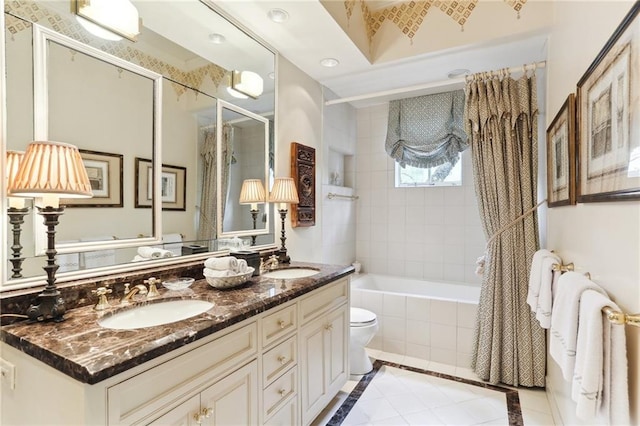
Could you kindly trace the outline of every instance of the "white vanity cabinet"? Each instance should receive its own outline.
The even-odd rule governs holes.
[[[309,424],[344,385],[348,377],[349,289],[348,278],[342,278],[154,359],[92,385],[80,382],[3,342],[1,346],[3,359],[16,367],[16,389],[9,389],[5,380],[2,384],[2,405],[0,424],[167,425],[257,425],[284,426]]]
[[[300,348],[302,425],[309,425],[313,420],[331,400],[347,381],[348,377],[349,306],[348,299],[349,289],[347,280],[342,280],[330,285],[326,286],[300,301],[300,314],[302,327],[299,334]]]

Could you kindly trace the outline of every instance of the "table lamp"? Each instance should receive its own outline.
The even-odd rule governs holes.
[[[287,251],[285,245],[286,238],[285,229],[285,220],[287,213],[287,204],[298,204],[299,200],[296,187],[293,178],[286,177],[275,178],[275,181],[269,197],[270,202],[278,203],[277,207],[281,218],[281,247],[278,252],[278,259],[280,263],[290,263],[290,258],[287,254]]]
[[[24,260],[22,256],[21,233],[25,215],[29,213],[29,208],[25,206],[25,199],[16,197],[8,197],[9,206],[7,212],[12,226],[13,242],[11,247],[13,256],[9,259],[12,264],[12,278],[21,278],[22,264]],[[7,192],[12,185],[18,170],[20,164],[24,156],[24,152],[10,150],[6,152],[6,176],[7,180],[6,184]]]
[[[258,179],[247,179],[243,181],[240,196],[239,203],[245,205],[250,203],[250,212],[252,216],[254,231],[256,228],[256,224],[257,216],[259,212],[258,208],[258,204],[264,204],[266,197],[265,190],[262,181]],[[256,245],[256,235],[251,235],[251,246]]]

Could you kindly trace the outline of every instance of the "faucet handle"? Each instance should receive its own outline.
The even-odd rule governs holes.
[[[92,291],[92,293],[96,294],[99,298],[98,302],[94,307],[95,310],[102,310],[109,309],[110,305],[107,299],[106,295],[112,293],[112,289],[104,287],[100,287]]]
[[[154,278],[156,277],[151,277],[144,281],[145,284],[148,284],[149,289],[148,287],[147,299],[160,296],[160,294],[157,288],[156,283],[160,281],[161,280]]]

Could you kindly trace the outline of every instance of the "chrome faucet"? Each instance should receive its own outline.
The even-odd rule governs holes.
[[[130,284],[126,282],[125,286],[123,299],[122,297],[121,302],[123,304],[132,303],[133,297],[137,294],[144,295],[148,293],[147,289],[144,285],[140,284],[136,285],[130,291],[129,288]]]
[[[278,258],[276,255],[272,255],[265,261],[261,260],[260,269],[260,273],[262,273],[273,270],[277,268],[279,264]]]

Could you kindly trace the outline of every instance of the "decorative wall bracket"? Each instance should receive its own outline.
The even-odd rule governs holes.
[[[299,205],[291,204],[291,213],[292,227],[307,227],[315,225],[315,174],[316,170],[315,163],[315,149],[296,142],[292,142],[291,147],[291,175],[295,181],[298,193]]]

